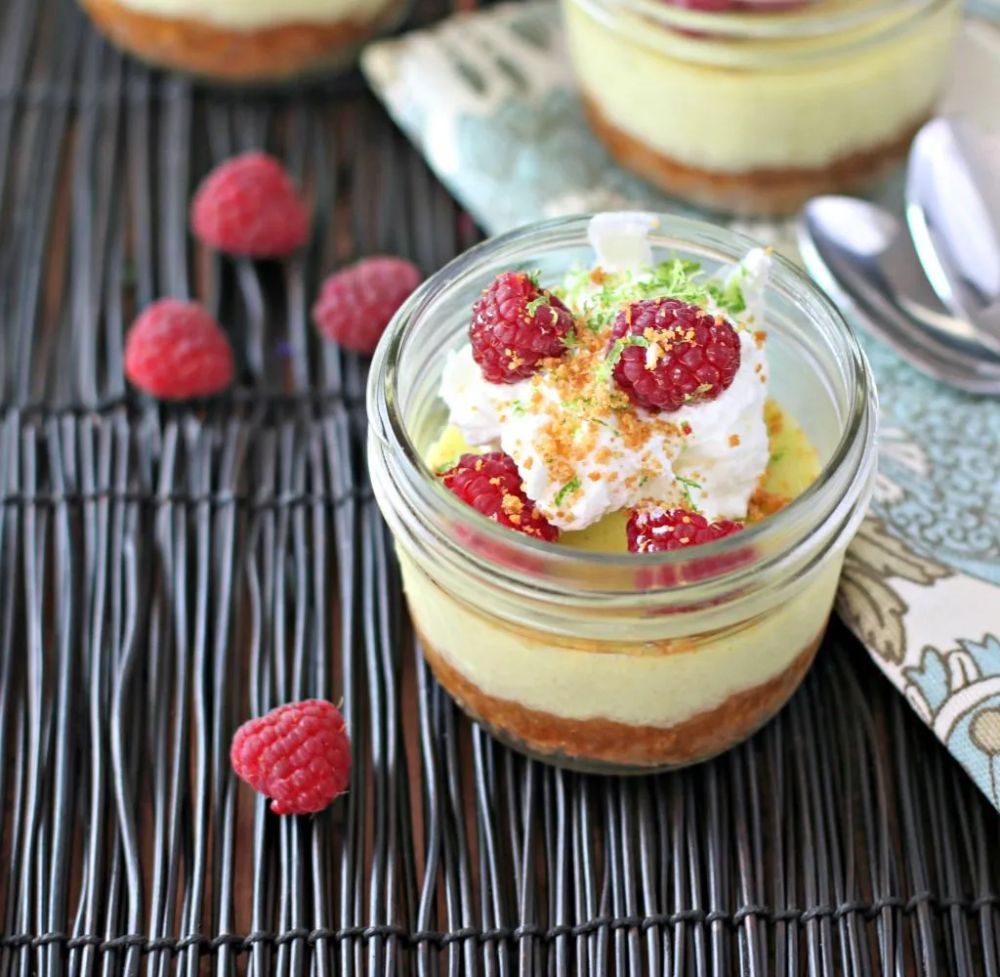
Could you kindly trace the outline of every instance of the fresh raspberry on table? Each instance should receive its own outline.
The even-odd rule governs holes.
[[[276,258],[286,256],[309,240],[310,213],[285,169],[275,158],[260,152],[252,152],[229,159],[211,171],[199,186],[191,206],[191,225],[195,237],[210,247],[231,254],[256,258]]]
[[[492,452],[484,454],[463,454],[455,465],[442,476],[446,487],[461,499],[482,514],[504,526],[549,542],[558,540],[558,528],[549,523],[523,491],[522,480],[514,460],[504,452]]]
[[[233,352],[226,334],[210,314],[197,303],[164,298],[147,307],[134,322],[127,335],[124,353],[124,367],[126,376],[133,385],[155,397],[166,400],[179,400],[215,394],[229,386],[234,376]]]
[[[567,351],[566,338],[574,328],[573,315],[558,298],[540,287],[531,276],[522,272],[506,272],[499,275],[474,303],[470,331],[470,341],[474,358],[487,380],[496,383],[512,383],[532,375],[543,359],[562,356]]]
[[[368,355],[372,354],[392,317],[422,280],[421,272],[410,262],[398,257],[378,256],[363,259],[338,271],[327,278],[313,307],[313,317],[317,328],[323,336],[338,343],[346,349]]]
[[[236,774],[258,792],[271,799],[271,810],[278,815],[315,813],[322,810],[347,789],[351,765],[350,743],[343,716],[332,703],[322,700],[305,700],[284,705],[245,723],[234,734],[230,751],[231,764]]]
[[[653,410],[675,411],[687,404],[714,400],[731,385],[740,365],[741,355],[740,340],[733,326],[722,317],[709,315],[697,306],[676,299],[660,298],[631,303],[617,314],[612,333],[612,357],[617,357],[613,370],[614,378],[635,405]]]
[[[651,508],[632,511],[627,526],[628,549],[634,553],[650,553],[670,551],[712,542],[737,533],[743,528],[740,523],[724,520],[710,523],[703,515],[683,509],[673,509]]]

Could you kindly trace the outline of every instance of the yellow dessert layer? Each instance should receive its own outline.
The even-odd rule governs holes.
[[[431,579],[403,550],[399,550],[404,586],[413,620],[426,641],[456,670],[486,694],[565,718],[607,718],[618,722],[669,727],[716,705],[737,692],[760,685],[785,670],[824,629],[839,577],[843,555],[839,550],[797,582],[797,590],[789,599],[733,628],[683,641],[635,645],[629,620],[622,621],[620,641],[601,644],[581,639],[578,646],[540,631],[531,634],[511,628],[475,609],[468,599],[457,599]]]

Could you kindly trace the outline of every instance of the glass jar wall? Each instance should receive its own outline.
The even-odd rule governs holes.
[[[587,769],[650,770],[703,760],[749,735],[784,703],[806,672],[827,623],[845,549],[865,509],[873,478],[875,406],[871,377],[859,346],[840,316],[807,278],[780,259],[768,287],[768,343],[772,394],[804,428],[821,461],[821,474],[811,487],[782,510],[732,537],[691,550],[641,555],[583,552],[529,538],[488,521],[444,489],[424,460],[447,420],[438,392],[446,354],[464,341],[473,300],[502,269],[537,268],[543,282],[554,282],[591,259],[585,217],[533,226],[476,247],[431,278],[402,308],[376,354],[369,382],[369,466],[376,497],[395,537],[411,616],[437,678],[469,713],[510,744],[547,760]],[[745,238],[703,223],[663,216],[650,239],[657,260],[673,256],[699,261],[710,272],[739,258],[752,246]]]

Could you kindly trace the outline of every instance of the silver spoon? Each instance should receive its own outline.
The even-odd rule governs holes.
[[[1000,136],[988,134],[963,119],[937,118],[925,125],[917,135],[910,155],[906,184],[906,215],[916,250],[931,283],[942,302],[958,316],[968,319],[979,332],[983,343],[1000,353]]]
[[[803,210],[798,225],[798,244],[807,269],[837,303],[849,309],[871,333],[893,348],[902,358],[927,375],[963,391],[975,393],[1000,393],[1000,357],[984,348],[970,324],[949,314],[930,289],[903,223],[879,207],[865,201],[847,197],[829,196],[812,199]]]

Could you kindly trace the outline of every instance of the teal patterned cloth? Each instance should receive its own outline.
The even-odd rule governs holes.
[[[957,394],[917,373],[879,343],[865,341],[880,393],[879,475],[870,512],[848,554],[838,599],[838,610],[911,705],[1000,809],[1000,400]]]
[[[966,0],[966,9],[970,15],[981,18],[987,19],[996,23],[1000,23],[1000,2],[997,0]]]
[[[880,471],[870,512],[848,554],[837,608],[890,680],[1000,809],[1000,401],[957,394],[922,376],[873,339],[864,338],[881,393]],[[452,18],[430,29],[371,46],[362,62],[372,86],[439,176],[482,227],[493,234],[547,216],[596,210],[634,208],[692,212],[618,168],[588,131],[570,79],[556,9],[548,2],[503,5]],[[996,107],[1000,102],[1000,31],[983,21],[967,20],[954,76],[942,110],[962,112],[987,125],[996,124]],[[792,228],[786,224],[740,222],[732,226],[794,255]],[[898,205],[898,188],[888,188],[886,203]]]

